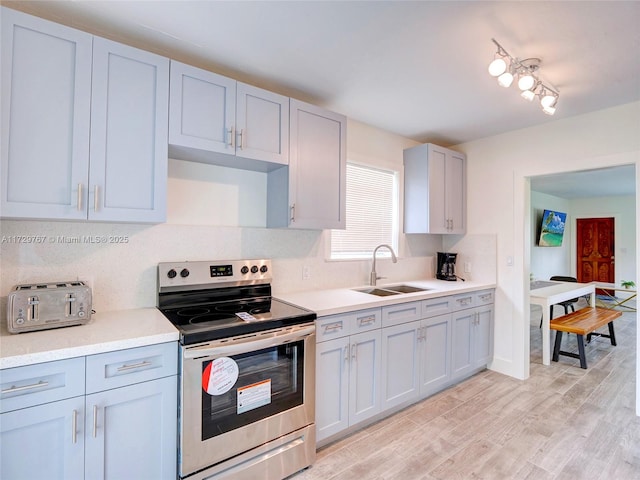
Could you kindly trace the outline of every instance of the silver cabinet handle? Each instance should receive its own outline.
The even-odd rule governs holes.
[[[93,438],[97,438],[97,428],[98,410],[98,406],[94,404],[93,409],[93,430],[92,434]]]
[[[72,444],[75,444],[77,441],[77,410],[74,409],[72,413]]]
[[[127,364],[120,366],[122,367],[117,368],[117,371],[120,372],[135,369],[150,366],[153,364],[150,362],[145,360],[145,361],[140,362],[135,364],[127,365]]]
[[[290,221],[293,222],[295,221],[295,203],[291,205],[290,210]]]
[[[364,317],[360,317],[358,318],[360,326],[368,325],[374,323],[375,323],[376,319],[375,315],[371,315]]]
[[[325,325],[324,328],[324,332],[327,333],[332,332],[336,330],[341,330],[343,327],[342,322],[336,322],[334,323]]]
[[[355,343],[351,345],[351,357],[354,361],[358,358],[356,358],[357,354],[357,343],[356,345]]]
[[[238,145],[241,150],[244,149],[245,143],[245,138],[244,129],[241,129],[238,135],[240,138],[239,144]]]
[[[98,201],[99,189],[98,185],[95,185],[94,188],[94,203],[93,208],[94,206],[94,212],[97,212],[98,210]]]
[[[229,140],[228,144],[231,148],[235,148],[235,127],[232,126],[231,128],[227,130],[227,132],[229,136]]]
[[[78,183],[77,203],[77,209],[78,211],[82,211],[82,183]]]
[[[45,387],[49,385],[49,382],[43,381],[42,380],[37,383],[17,387],[17,386],[13,385],[9,388],[0,391],[1,394],[13,393],[15,392],[28,390]]]
[[[345,362],[349,360],[350,346],[348,343],[344,348],[344,360]]]

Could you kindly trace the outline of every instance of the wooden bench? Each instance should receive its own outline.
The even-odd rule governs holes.
[[[617,345],[612,321],[621,316],[622,312],[604,308],[596,307],[588,307],[554,319],[550,321],[550,329],[556,330],[555,344],[552,359],[557,362],[559,359],[559,355],[567,356],[579,359],[581,368],[586,369],[587,365],[584,344],[584,335],[587,335],[587,342],[590,342],[592,336],[599,336],[609,338],[613,346]],[[576,333],[579,354],[560,350],[563,332],[572,333]],[[603,325],[608,325],[609,334],[594,332]]]

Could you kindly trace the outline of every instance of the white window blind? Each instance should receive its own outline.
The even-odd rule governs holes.
[[[331,259],[369,258],[374,248],[381,244],[390,244],[397,253],[398,211],[398,195],[397,176],[396,172],[369,167],[351,163],[347,163],[346,182],[346,230],[331,230]],[[387,250],[379,250],[380,256],[389,255]]]

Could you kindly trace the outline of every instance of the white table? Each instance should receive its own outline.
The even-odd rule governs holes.
[[[582,283],[568,282],[544,281],[545,286],[536,289],[535,281],[530,292],[530,303],[542,306],[542,339],[543,365],[550,365],[551,354],[550,349],[550,306],[560,302],[587,295],[590,295],[590,303],[591,307],[595,307],[595,285]]]

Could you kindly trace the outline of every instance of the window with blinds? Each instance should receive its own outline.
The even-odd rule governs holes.
[[[331,230],[331,259],[351,259],[370,258],[375,247],[381,244],[390,244],[397,253],[398,235],[398,185],[397,172],[370,167],[351,163],[347,163],[346,180],[346,230]],[[378,251],[380,256],[391,256],[386,249],[382,249]]]

